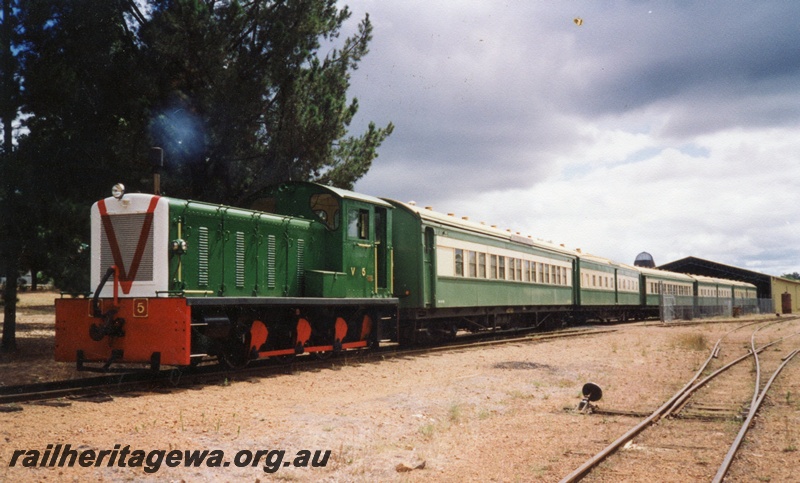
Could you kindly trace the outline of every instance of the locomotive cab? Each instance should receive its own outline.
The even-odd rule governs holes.
[[[392,205],[378,198],[313,183],[296,182],[283,184],[267,191],[253,203],[252,208],[279,214],[304,218],[315,221],[325,227],[322,237],[324,246],[322,268],[306,271],[305,294],[311,297],[374,297],[383,298],[392,296],[393,286]]]

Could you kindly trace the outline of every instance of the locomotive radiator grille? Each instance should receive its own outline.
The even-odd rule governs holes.
[[[237,288],[244,288],[245,282],[245,234],[242,232],[236,232],[235,249],[235,283]]]
[[[304,239],[297,239],[297,278],[299,287],[303,287],[304,281]]]
[[[199,227],[198,234],[198,282],[199,286],[207,287],[209,282],[208,258],[209,252],[208,227]]]
[[[145,218],[149,215],[142,213],[137,214],[107,215],[110,226],[113,233],[108,233],[105,224],[101,224],[101,267],[108,267],[121,263],[123,267],[118,267],[127,281],[138,282],[153,282],[153,230],[149,226],[145,227]],[[119,260],[115,260],[114,250],[118,250]],[[136,259],[137,250],[142,250],[140,258]],[[144,228],[148,228],[144,240],[142,237]],[[112,247],[112,240],[116,241],[116,247]],[[138,263],[138,267],[134,266]]]
[[[274,289],[276,285],[276,237],[273,235],[268,235],[267,242],[267,285],[269,289]]]

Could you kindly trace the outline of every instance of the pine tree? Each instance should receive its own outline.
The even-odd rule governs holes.
[[[16,306],[17,296],[18,262],[21,251],[21,234],[19,228],[20,224],[14,213],[18,204],[18,174],[16,168],[17,162],[14,144],[13,122],[19,115],[19,106],[18,63],[13,51],[16,43],[16,26],[17,20],[14,14],[15,8],[13,0],[3,0],[2,13],[2,24],[0,28],[0,56],[2,92],[0,100],[0,115],[3,133],[2,154],[0,161],[0,214],[0,255],[6,280],[2,295],[4,310],[3,334],[0,350],[10,352],[17,350],[16,337]]]
[[[366,16],[352,37],[340,39],[343,26],[352,13],[332,0],[253,1],[217,0],[151,0],[145,4],[131,0],[18,0],[24,40],[22,50],[23,108],[30,115],[24,123],[30,134],[19,143],[18,156],[26,208],[17,214],[25,219],[22,252],[29,265],[45,259],[39,266],[62,289],[79,292],[88,290],[88,208],[116,182],[123,182],[132,191],[151,191],[149,151],[153,145],[164,148],[166,165],[162,186],[167,195],[230,204],[243,204],[265,187],[287,180],[313,180],[348,189],[367,172],[382,142],[394,129],[391,123],[380,129],[373,124],[360,136],[347,132],[359,106],[356,99],[347,99],[351,73],[367,53],[373,27]]]
[[[183,197],[238,204],[263,187],[287,180],[315,180],[348,189],[368,171],[380,145],[393,129],[391,124],[380,130],[373,124],[362,136],[347,136],[347,129],[359,107],[356,99],[346,100],[351,72],[367,52],[373,29],[367,16],[359,25],[358,32],[322,58],[319,53],[321,41],[330,43],[339,37],[341,28],[351,14],[346,7],[338,11],[334,0],[301,0],[286,2],[205,2],[197,0],[157,1],[151,20],[140,28],[144,55],[150,62],[156,96],[150,130],[153,141],[164,148],[169,164],[169,186]]]

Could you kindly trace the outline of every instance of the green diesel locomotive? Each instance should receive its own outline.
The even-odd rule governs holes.
[[[114,362],[189,365],[211,356],[236,367],[252,359],[310,353],[327,354],[346,349],[374,346],[379,339],[397,340],[397,299],[392,296],[391,205],[380,199],[310,183],[283,184],[254,202],[265,211],[242,209],[144,194],[127,194],[121,189],[92,207],[92,286],[97,287],[91,299],[59,299],[56,303],[56,359],[60,361],[103,362],[107,367]]]

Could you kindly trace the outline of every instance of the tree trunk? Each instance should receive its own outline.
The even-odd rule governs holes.
[[[2,227],[0,231],[4,250],[2,250],[5,260],[6,282],[4,293],[4,317],[2,341],[0,345],[0,350],[7,352],[16,350],[16,313],[18,266],[20,247],[19,240],[14,238],[17,231],[13,229],[13,212],[11,199],[14,195],[13,176],[10,176],[13,150],[13,121],[17,114],[16,97],[17,91],[14,78],[14,61],[11,46],[11,0],[4,0],[3,5],[3,24],[0,30],[0,40],[2,44],[2,81],[3,87],[2,112],[3,138],[2,174],[6,184],[4,188],[5,194],[0,212]]]
[[[0,344],[0,351],[5,352],[13,352],[17,350],[16,337],[16,311],[18,271],[16,255],[12,250],[8,250],[6,258],[6,281],[5,288],[3,292],[5,304],[4,305],[4,317],[2,341]]]

